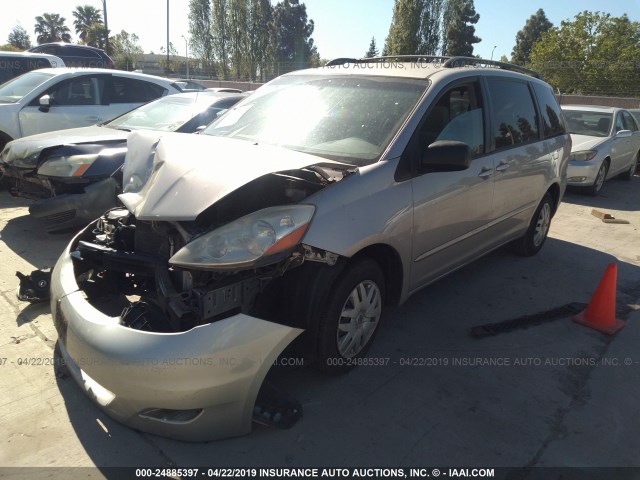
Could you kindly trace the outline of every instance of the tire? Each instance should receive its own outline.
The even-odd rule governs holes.
[[[542,249],[547,237],[554,208],[554,204],[553,199],[549,193],[546,193],[535,212],[526,233],[512,244],[513,250],[518,254],[522,256],[532,256],[536,254]]]
[[[593,185],[586,188],[586,192],[592,196],[597,196],[600,192],[606,179],[606,177],[608,170],[608,162],[604,160],[599,169],[595,180]]]
[[[385,284],[384,275],[376,262],[368,258],[364,258],[347,267],[329,288],[324,306],[313,319],[310,326],[317,330],[315,335],[316,343],[313,357],[315,368],[333,374],[339,374],[350,370],[357,365],[357,359],[366,355],[379,328],[384,300]]]
[[[634,176],[637,170],[638,165],[638,161],[640,157],[640,151],[634,158],[634,160],[632,164],[628,170],[622,174],[621,173],[620,178],[626,181],[630,181]]]

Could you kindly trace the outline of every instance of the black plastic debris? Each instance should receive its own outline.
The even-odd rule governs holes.
[[[473,327],[471,330],[471,335],[476,338],[480,338],[497,335],[501,333],[506,333],[518,329],[524,329],[536,325],[540,325],[561,318],[577,314],[586,308],[586,304],[582,303],[570,303],[550,310],[495,323],[491,323]]]
[[[253,421],[262,425],[287,429],[293,426],[302,416],[302,408],[299,402],[292,398],[285,392],[277,387],[269,381],[265,380],[258,394],[253,414]]]
[[[25,301],[32,303],[38,303],[48,301],[50,296],[50,291],[51,269],[46,269],[44,270],[34,270],[30,275],[26,275],[20,272],[16,272],[16,276],[20,279],[19,288],[17,294],[18,300]]]

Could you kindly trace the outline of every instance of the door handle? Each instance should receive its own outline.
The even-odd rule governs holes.
[[[501,161],[497,167],[496,166],[496,171],[497,171],[501,172],[506,170],[511,167],[511,162]]]
[[[479,174],[478,173],[478,177],[486,179],[492,176],[493,172],[493,169],[489,167],[483,166],[485,167],[482,167]]]

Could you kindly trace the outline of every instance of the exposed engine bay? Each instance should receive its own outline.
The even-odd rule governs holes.
[[[243,216],[268,207],[295,204],[349,175],[349,171],[312,166],[306,168],[263,175],[232,192],[200,213],[194,221],[157,221],[139,220],[125,208],[112,209],[84,230],[77,238],[71,254],[79,287],[93,306],[107,315],[120,317],[123,325],[134,329],[158,332],[181,332],[240,313],[259,315],[263,318],[276,314],[278,281],[288,271],[307,261],[335,263],[336,255],[299,244],[281,253],[265,258],[248,268],[229,270],[179,267],[170,263],[170,258],[194,239]]]

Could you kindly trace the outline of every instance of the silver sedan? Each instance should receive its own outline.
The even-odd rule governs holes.
[[[636,120],[627,110],[610,107],[568,105],[561,107],[572,139],[572,150],[567,173],[568,185],[582,187],[590,194],[598,195],[605,181],[618,175],[629,181],[635,174],[640,153],[640,134]]]

